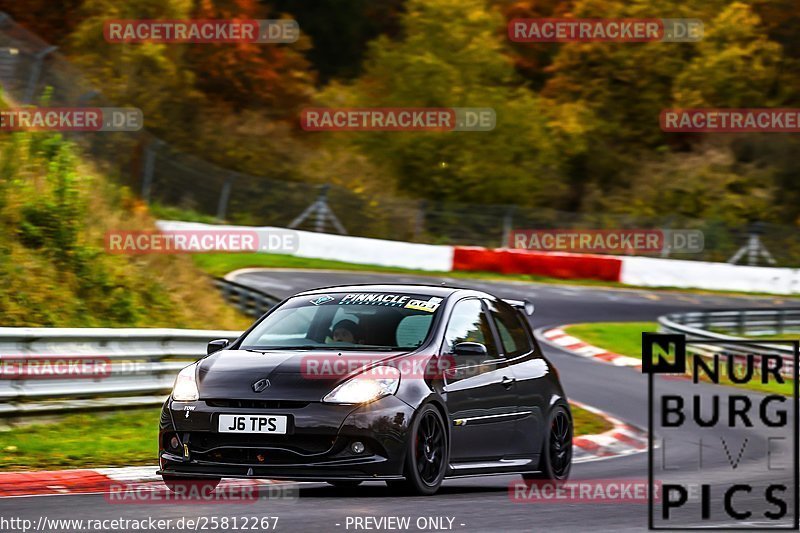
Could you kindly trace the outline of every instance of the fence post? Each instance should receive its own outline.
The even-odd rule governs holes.
[[[329,188],[328,184],[322,186],[317,200],[319,207],[316,211],[315,226],[315,232],[324,232],[325,228],[325,219],[327,204],[327,196]]]
[[[511,239],[511,234],[513,226],[513,215],[515,211],[515,206],[510,206],[506,211],[503,218],[503,228],[502,241],[499,248],[513,247],[510,241]]]
[[[145,149],[145,155],[142,176],[142,189],[141,196],[145,203],[149,203],[154,175],[155,165],[156,150],[160,144],[160,140],[155,140],[150,142]]]
[[[31,69],[27,87],[23,99],[23,103],[32,104],[35,96],[35,89],[38,84],[44,60],[46,56],[56,50],[57,46],[50,46],[34,54],[34,63]]]
[[[337,231],[342,235],[347,235],[347,232],[333,212],[329,207],[327,197],[330,185],[325,184],[320,187],[320,191],[317,199],[289,224],[289,228],[293,229],[297,227],[313,214],[315,217],[315,232],[324,232],[325,228],[326,220],[329,220]]]
[[[228,176],[223,185],[219,200],[216,218],[221,221],[225,220],[230,196],[233,182],[235,178],[234,176]]]
[[[423,237],[425,229],[425,222],[427,206],[427,202],[424,200],[420,200],[416,212],[414,223],[414,240],[418,242],[423,242]]]

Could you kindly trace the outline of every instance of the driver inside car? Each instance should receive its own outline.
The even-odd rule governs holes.
[[[358,324],[351,320],[345,319],[337,323],[332,330],[332,338],[334,342],[340,342],[354,344],[364,344],[364,337]]]

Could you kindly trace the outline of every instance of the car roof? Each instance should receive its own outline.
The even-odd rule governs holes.
[[[410,284],[352,284],[350,285],[345,285],[325,287],[312,289],[298,293],[297,296],[325,293],[354,292],[401,293],[408,293],[446,298],[459,291],[466,291],[475,292],[468,289],[438,285]]]

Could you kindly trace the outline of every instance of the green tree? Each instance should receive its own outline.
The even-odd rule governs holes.
[[[523,203],[529,205],[546,205],[558,200],[563,191],[559,175],[555,134],[549,126],[551,111],[546,103],[524,86],[506,53],[502,18],[497,12],[487,10],[483,0],[410,0],[401,21],[404,39],[396,42],[382,36],[371,44],[364,74],[350,86],[333,85],[320,99],[329,106],[378,107],[471,107],[494,108],[498,123],[492,132],[426,132],[330,133],[337,143],[350,143],[393,176],[398,189],[406,194],[440,200],[494,203]]]
[[[108,100],[117,105],[130,105],[142,109],[146,128],[158,131],[172,130],[174,139],[184,135],[204,101],[202,95],[194,88],[195,76],[186,65],[186,45],[147,43],[110,43],[105,40],[103,30],[105,22],[110,19],[189,19],[193,0],[143,0],[135,2],[120,2],[116,0],[85,0],[83,7],[84,17],[70,37],[68,45],[70,56]]]
[[[676,79],[673,90],[676,107],[759,107],[780,104],[785,96],[780,81],[782,62],[782,46],[770,40],[758,17],[748,5],[736,2],[726,8],[709,26],[702,41],[697,45],[698,53]]]
[[[306,37],[296,43],[288,44],[262,44],[245,42],[189,45],[187,65],[195,75],[197,87],[215,103],[222,102],[235,110],[265,108],[272,117],[286,118],[295,114],[300,105],[308,101],[313,93],[314,77],[308,62],[300,52],[310,46]],[[255,0],[199,0],[197,8],[193,14],[195,19],[262,19],[275,18],[266,7]]]
[[[380,35],[386,35],[393,38],[399,34],[399,19],[405,0],[309,0],[271,0],[267,2],[276,12],[289,14],[298,21],[302,33],[311,37],[314,47],[304,51],[320,76],[321,81],[325,83],[332,79],[352,79],[361,73],[367,43]]]

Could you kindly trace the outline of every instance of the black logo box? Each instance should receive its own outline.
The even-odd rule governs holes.
[[[642,333],[642,372],[648,375],[648,529],[670,531],[724,530],[729,531],[757,531],[758,527],[714,527],[710,525],[695,527],[656,527],[654,519],[654,464],[653,460],[654,446],[653,438],[654,432],[653,414],[654,396],[654,374],[686,374],[686,344],[715,346],[734,345],[790,345],[793,349],[793,366],[791,378],[793,379],[793,415],[794,497],[794,517],[792,526],[778,527],[770,527],[769,531],[800,531],[800,445],[800,438],[798,434],[799,398],[798,390],[800,378],[798,366],[800,362],[800,340],[727,340],[722,341],[710,340],[687,340],[685,335],[677,334]],[[669,361],[659,356],[658,361],[653,360],[654,345],[669,354],[674,346],[674,361]]]

